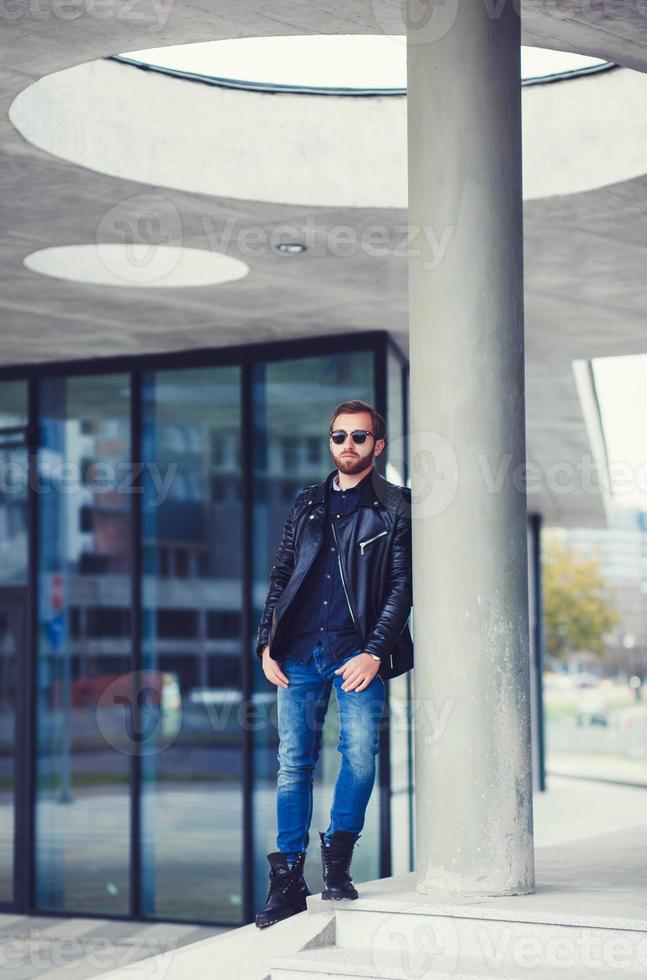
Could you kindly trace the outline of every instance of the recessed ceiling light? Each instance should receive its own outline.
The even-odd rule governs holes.
[[[301,243],[291,242],[284,242],[276,245],[276,251],[286,254],[297,254],[305,252],[307,249],[305,245]]]

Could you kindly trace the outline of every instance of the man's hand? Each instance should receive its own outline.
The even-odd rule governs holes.
[[[278,662],[270,657],[270,647],[268,643],[263,650],[262,655],[262,666],[266,677],[269,681],[277,686],[285,688],[289,685],[288,679],[282,671]]]
[[[362,690],[369,686],[382,665],[367,652],[363,652],[349,660],[341,667],[335,670],[335,674],[342,674],[344,681],[341,689],[345,691]]]

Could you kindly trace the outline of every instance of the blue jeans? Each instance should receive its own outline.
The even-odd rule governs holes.
[[[344,677],[334,671],[361,652],[361,648],[336,663],[328,663],[323,655],[323,646],[318,642],[307,664],[285,657],[279,664],[290,683],[287,688],[277,687],[278,726],[279,740],[277,790],[277,848],[293,860],[298,852],[307,850],[313,806],[313,773],[320,751],[323,727],[331,691],[334,686],[338,706],[340,731],[337,747],[342,759],[335,786],[329,825],[324,835],[330,840],[335,830],[346,830],[358,835],[363,828],[366,808],[374,785],[380,726],[385,696],[384,682],[377,674],[364,690],[342,691]]]

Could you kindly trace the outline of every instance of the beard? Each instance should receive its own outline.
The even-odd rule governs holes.
[[[344,474],[351,475],[362,471],[368,468],[374,462],[374,449],[365,456],[350,457],[334,456],[334,461],[339,471]]]

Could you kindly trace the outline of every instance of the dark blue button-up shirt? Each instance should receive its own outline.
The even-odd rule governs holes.
[[[308,661],[318,641],[322,643],[321,659],[336,663],[348,656],[361,646],[361,638],[352,618],[341,577],[337,546],[332,529],[332,523],[341,524],[351,516],[358,507],[360,485],[371,476],[370,472],[358,484],[347,490],[336,489],[332,477],[327,496],[327,511],[323,540],[319,551],[293,600],[293,609],[289,624],[289,637],[286,656],[304,662]]]

